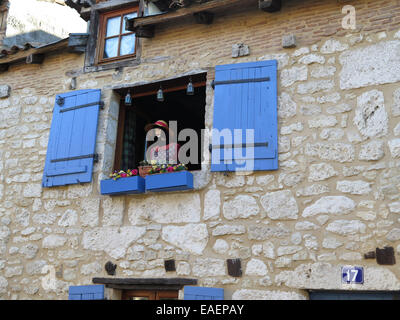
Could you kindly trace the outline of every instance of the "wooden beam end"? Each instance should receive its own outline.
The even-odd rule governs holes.
[[[45,56],[44,54],[31,54],[26,57],[26,63],[29,64],[42,64],[44,60]]]
[[[276,12],[281,10],[282,4],[282,0],[259,0],[259,9],[271,13]]]
[[[200,24],[212,24],[214,19],[214,13],[209,12],[205,11],[206,12],[202,12],[194,13],[194,17],[195,17],[197,23]]]

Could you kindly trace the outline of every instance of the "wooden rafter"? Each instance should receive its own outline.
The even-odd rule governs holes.
[[[175,20],[179,18],[183,18],[189,16],[202,12],[211,12],[237,5],[244,2],[242,0],[214,0],[199,4],[194,4],[188,7],[184,7],[175,11],[157,15],[135,18],[128,21],[127,25],[130,30],[134,30],[139,27],[150,26]]]

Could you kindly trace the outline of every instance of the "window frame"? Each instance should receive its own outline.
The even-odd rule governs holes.
[[[133,54],[123,55],[119,55],[121,46],[122,37],[136,33],[130,31],[126,33],[122,33],[123,31],[124,21],[123,16],[131,13],[136,12],[138,17],[140,12],[138,4],[137,6],[121,9],[115,10],[103,13],[100,13],[99,22],[99,34],[97,42],[97,46],[96,65],[106,64],[108,63],[131,59],[136,58],[138,49],[138,39],[135,34],[135,51]],[[112,38],[118,38],[118,56],[109,58],[104,58],[104,53],[106,40],[110,39]],[[119,17],[117,16],[121,17],[120,28],[120,33],[114,36],[108,37],[106,36],[107,28],[107,21],[112,18]]]
[[[122,300],[130,300],[130,298],[138,297],[139,298],[146,298],[149,300],[170,300],[179,299],[179,291],[177,290],[123,290],[122,295]]]
[[[138,6],[138,17],[143,16],[143,0],[134,0],[127,3],[123,2],[124,3],[110,1],[106,2],[102,2],[93,6],[90,12],[90,17],[88,20],[88,30],[89,36],[86,51],[83,71],[84,73],[99,72],[114,69],[120,70],[125,67],[131,67],[139,65],[141,62],[142,40],[140,37],[136,37],[137,41],[136,50],[136,56],[127,59],[117,60],[100,64],[97,63],[97,57],[99,49],[98,46],[100,20],[100,16],[108,12],[120,10],[129,9]]]
[[[119,112],[117,128],[117,133],[115,145],[115,150],[112,171],[118,171],[122,169],[121,167],[123,148],[123,140],[124,136],[125,124],[126,108],[124,99],[126,90],[119,92],[120,96],[119,105]],[[146,85],[152,85],[156,84],[157,89],[153,90],[151,89],[147,89],[143,92],[138,94],[134,93],[136,87],[128,88],[133,90],[133,93],[131,94],[133,102],[135,98],[147,96],[155,96],[158,90],[159,84],[163,85],[163,92],[165,93],[186,90],[187,85],[168,85],[164,84],[169,80],[163,80],[163,81],[151,83]],[[207,88],[207,80],[200,80],[194,79],[193,84],[194,88]],[[206,79],[208,72],[202,72],[195,74],[191,76],[194,77],[205,75]],[[182,76],[170,80],[184,79],[189,76]],[[206,103],[204,107],[206,109]],[[203,152],[200,150],[200,154]],[[197,171],[202,171],[200,170],[194,170]]]

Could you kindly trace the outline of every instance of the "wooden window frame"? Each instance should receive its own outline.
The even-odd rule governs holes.
[[[123,142],[125,126],[125,107],[126,109],[124,98],[125,94],[121,96],[119,110],[119,114],[117,132],[116,147],[114,157],[114,162],[113,171],[117,170],[121,170],[121,164],[123,149]],[[135,93],[135,90],[133,89],[131,94],[133,99],[146,96],[156,95],[158,90],[158,83],[157,85],[157,89],[153,90],[151,89],[144,92],[139,93]],[[172,86],[164,88],[163,91],[165,93],[179,91],[187,89],[187,85],[182,86],[180,85],[172,85]],[[194,88],[206,87],[207,83],[206,81],[193,81]]]
[[[148,298],[148,300],[152,300],[171,299],[177,299],[179,298],[179,294],[178,290],[123,290],[122,295],[122,300],[129,300],[129,298],[136,297],[141,297]]]
[[[133,59],[137,57],[138,39],[135,35],[135,52],[132,54],[124,55],[120,56],[120,51],[122,36],[126,36],[128,35],[135,34],[135,32],[131,32],[123,33],[123,29],[124,21],[123,16],[130,13],[137,12],[138,17],[140,13],[139,6],[116,10],[100,14],[99,21],[99,35],[97,44],[97,48],[96,65],[105,64],[113,62],[117,62],[122,60]],[[119,37],[118,46],[118,56],[110,58],[104,58],[104,52],[106,40]],[[119,16],[121,17],[120,28],[120,33],[117,35],[109,37],[106,37],[107,27],[107,23],[108,19],[117,17]]]

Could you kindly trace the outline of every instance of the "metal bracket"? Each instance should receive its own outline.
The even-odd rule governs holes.
[[[85,155],[73,157],[64,158],[54,159],[49,162],[54,163],[67,161],[76,160],[84,159],[93,158],[94,162],[98,162],[99,158],[99,155],[97,154],[88,154],[90,155]]]
[[[60,113],[62,113],[74,110],[88,107],[93,106],[100,105],[98,106],[102,109],[104,109],[104,102],[102,101],[97,101],[99,102],[87,103],[89,104],[80,105],[68,108],[62,109],[61,108]]]
[[[224,145],[226,144],[218,145],[214,145],[213,144],[212,149],[228,149],[239,148],[243,148],[268,147],[268,142],[264,142],[266,143],[250,143],[234,144],[230,144]]]
[[[234,80],[218,81],[212,80],[211,85],[214,90],[216,85],[233,84],[246,83],[265,82],[269,82],[270,80],[269,76],[264,78],[252,79],[244,79]]]

